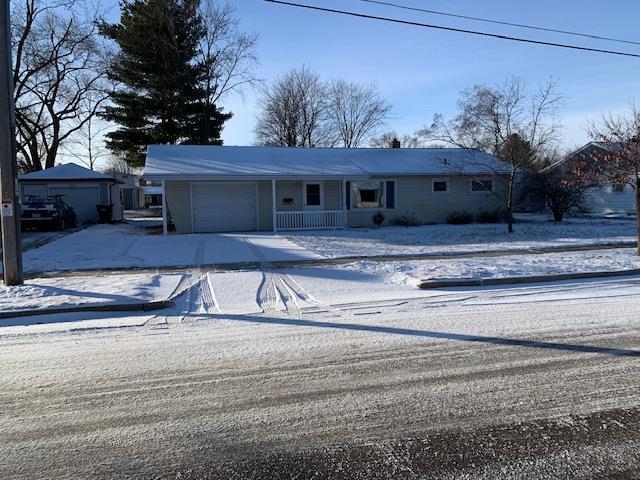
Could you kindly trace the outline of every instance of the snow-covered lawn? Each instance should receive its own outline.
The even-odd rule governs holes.
[[[413,227],[386,227],[380,228],[291,233],[286,234],[286,238],[299,245],[324,257],[369,256],[375,255],[432,254],[463,252],[498,251],[510,249],[532,249],[544,247],[570,246],[606,243],[623,243],[636,241],[636,230],[635,221],[622,219],[569,219],[559,224],[536,217],[528,217],[535,219],[516,223],[514,234],[508,234],[506,224],[433,225]]]
[[[184,275],[179,273],[172,274],[139,274],[96,276],[80,276],[53,278],[40,278],[26,281],[24,286],[16,287],[0,286],[0,312],[9,312],[18,310],[43,309],[79,306],[132,303],[166,300],[175,292]]]
[[[635,238],[635,222],[621,219],[602,220],[584,219],[571,219],[562,224],[543,221],[531,221],[517,224],[514,235],[508,235],[504,224],[439,225],[414,227],[388,227],[377,229],[359,229],[289,233],[278,235],[267,233],[170,235],[148,234],[148,220],[112,225],[98,225],[63,236],[43,246],[24,252],[24,264],[26,273],[99,269],[173,267],[251,262],[312,260],[324,257],[365,256],[409,254],[428,254],[532,249],[544,247],[633,242]]]
[[[419,281],[432,279],[493,278],[586,272],[617,271],[635,269],[640,269],[640,257],[636,255],[636,249],[617,249],[541,254],[437,260],[394,261],[390,262],[360,261],[345,266],[345,268],[367,275],[383,278],[385,282],[402,285],[416,285]]]
[[[171,235],[167,236],[146,234],[144,221],[113,225],[98,225],[67,235],[44,246],[25,252],[24,257],[25,272],[48,272],[78,270],[121,268],[135,268],[173,266],[192,266],[197,265],[247,262],[300,260],[318,258],[316,254],[312,253],[280,236],[265,234],[215,234]]]

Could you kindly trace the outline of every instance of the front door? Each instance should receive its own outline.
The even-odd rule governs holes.
[[[305,210],[322,210],[323,208],[322,187],[321,183],[304,183],[304,206]]]

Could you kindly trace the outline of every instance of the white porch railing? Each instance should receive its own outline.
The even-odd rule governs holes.
[[[330,229],[343,228],[344,224],[344,212],[340,210],[323,210],[321,211],[298,211],[276,212],[276,230],[301,230],[324,229]]]

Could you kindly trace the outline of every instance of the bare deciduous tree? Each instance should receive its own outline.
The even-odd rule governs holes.
[[[79,121],[82,125],[70,135],[67,141],[62,146],[62,151],[66,157],[74,159],[92,170],[95,170],[99,162],[108,157],[110,153],[106,147],[104,140],[104,135],[109,129],[110,125],[97,116],[92,116],[86,120],[81,118]],[[92,111],[94,107],[92,102],[100,100],[89,97],[83,100],[85,103],[84,107],[86,111]]]
[[[578,209],[582,207],[585,193],[590,189],[599,185],[599,178],[587,163],[580,160],[568,159],[563,161],[562,156],[556,152],[553,152],[541,161],[544,166],[538,171],[526,171],[518,186],[519,203],[533,202],[542,200],[547,208],[551,211],[555,222],[561,222],[567,212],[573,209]]]
[[[303,67],[290,71],[267,87],[263,89],[259,102],[260,111],[255,129],[257,145],[296,147],[333,147],[337,145],[347,148],[360,146],[367,141],[384,122],[391,108],[389,104],[381,98],[374,84],[364,85],[337,80],[328,84],[322,81],[319,75]]]
[[[22,168],[30,171],[53,167],[63,144],[89,121],[108,97],[108,90],[104,81],[106,77],[104,65],[105,47],[99,42],[97,34],[97,12],[73,0],[60,0],[56,2],[45,3],[38,0],[19,0],[12,8],[12,34],[14,99],[16,106],[16,130],[19,159]],[[89,105],[85,101],[91,94],[97,100]]]
[[[204,73],[205,107],[208,112],[211,106],[216,105],[228,95],[232,93],[243,95],[245,87],[255,87],[258,83],[255,71],[257,60],[255,49],[258,38],[256,34],[250,34],[242,32],[239,27],[239,22],[235,14],[235,8],[229,4],[221,5],[217,0],[201,0],[199,12],[204,30],[204,34],[199,44],[199,61],[204,65]],[[209,125],[205,125],[203,138],[210,138]],[[205,123],[209,119],[205,115]]]
[[[604,181],[608,181],[615,184],[630,185],[635,192],[635,204],[637,215],[638,241],[638,255],[640,255],[640,108],[634,104],[627,115],[615,116],[611,114],[604,116],[599,124],[592,123],[589,130],[591,138],[602,147],[602,151],[593,155],[593,164]]]
[[[458,103],[460,112],[451,122],[446,122],[441,115],[436,115],[432,125],[418,132],[425,138],[464,148],[475,148],[495,155],[504,161],[509,166],[506,193],[494,192],[504,200],[509,232],[513,232],[513,194],[517,176],[524,167],[531,165],[546,151],[550,150],[558,138],[561,128],[558,118],[558,110],[564,99],[558,94],[556,84],[551,80],[531,92],[519,77],[510,77],[504,83],[492,86],[476,86],[463,92]],[[503,174],[495,171],[496,177],[502,178]]]
[[[326,88],[318,74],[311,72],[306,66],[289,72],[264,89],[259,100],[260,111],[255,129],[257,144],[268,146],[306,147],[332,146],[334,142],[326,126]]]
[[[365,143],[385,122],[392,108],[390,104],[381,97],[375,84],[360,84],[339,79],[330,83],[327,90],[327,120],[329,127],[336,135],[339,143],[343,148],[355,148]]]

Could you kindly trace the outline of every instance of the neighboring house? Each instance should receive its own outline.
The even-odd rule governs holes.
[[[106,171],[105,174],[112,176],[120,182],[120,189],[123,208],[126,210],[133,210],[143,208],[145,199],[144,196],[144,192],[140,184],[140,177],[136,174],[113,171]]]
[[[153,145],[148,147],[144,179],[161,182],[165,193],[163,215],[165,226],[172,221],[178,233],[241,231],[270,231],[373,226],[372,217],[378,210],[385,215],[385,224],[391,224],[395,217],[411,213],[420,224],[445,222],[450,213],[463,211],[473,214],[503,210],[503,203],[491,190],[504,189],[505,182],[499,181],[509,170],[506,164],[494,157],[475,150],[453,149],[377,149],[242,147]]]
[[[636,213],[635,204],[635,192],[631,185],[627,184],[609,184],[611,183],[590,189],[585,193],[582,205],[582,210],[588,213],[604,215],[613,214],[621,214],[632,215]],[[591,142],[567,156],[562,163],[593,159],[598,155],[604,154],[607,150],[606,146],[596,142]]]
[[[119,181],[113,177],[94,171],[72,163],[67,163],[51,168],[22,175],[18,178],[20,196],[23,202],[30,196],[45,198],[59,194],[67,204],[74,208],[79,223],[90,223],[98,221],[97,205],[113,205],[113,211],[112,220],[120,220],[122,216],[122,207],[120,201]]]

